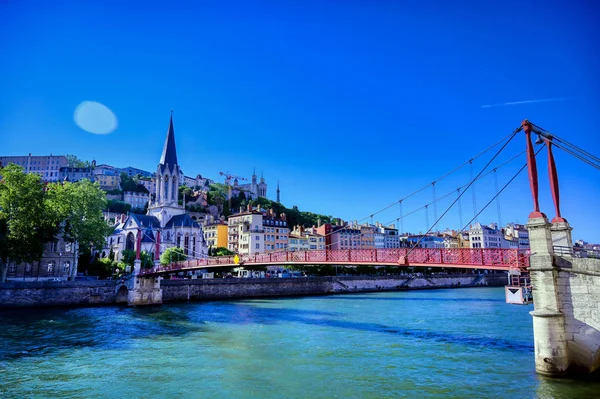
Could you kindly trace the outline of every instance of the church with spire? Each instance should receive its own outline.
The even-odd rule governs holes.
[[[247,198],[255,200],[260,197],[267,198],[267,184],[265,181],[264,177],[261,172],[260,182],[257,178],[256,171],[254,170],[252,175],[251,182],[247,184],[239,184],[237,178],[233,180],[232,191],[232,195],[237,196],[240,192],[244,192]],[[228,184],[228,181],[225,183]]]
[[[135,250],[138,232],[142,232],[142,249],[151,253],[156,260],[168,247],[180,247],[190,259],[202,258],[207,256],[208,250],[204,238],[202,226],[192,219],[185,209],[184,205],[179,205],[178,199],[182,173],[178,163],[172,113],[161,157],[156,170],[156,176],[155,193],[151,193],[151,198],[146,215],[134,214],[123,215],[118,222],[114,232],[107,239],[108,247],[120,258],[122,250],[127,249]]]

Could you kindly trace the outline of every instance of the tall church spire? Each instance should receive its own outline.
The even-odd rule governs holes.
[[[178,164],[177,159],[176,148],[175,143],[173,123],[172,114],[173,111],[171,111],[170,123],[169,126],[166,139],[163,148],[162,155],[160,161],[160,165],[166,165],[168,164],[170,168]]]

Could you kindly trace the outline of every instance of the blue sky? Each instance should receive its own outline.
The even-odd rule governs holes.
[[[0,136],[0,154],[72,154],[101,163],[155,170],[168,126],[169,110],[173,109],[180,166],[187,175],[201,174],[219,181],[219,170],[249,177],[254,167],[266,177],[272,199],[279,179],[283,204],[358,221],[430,182],[507,135],[525,118],[598,155],[600,151],[600,56],[596,45],[600,30],[594,18],[598,11],[594,2],[543,1],[449,2],[440,0],[412,2],[373,1],[231,2],[105,2],[1,2],[0,7]],[[600,243],[600,171],[557,150],[563,216],[573,224],[575,237]],[[96,100],[111,109],[118,118],[118,128],[110,135],[86,133],[73,122],[73,113],[79,102]],[[501,222],[525,221],[532,208],[526,173],[521,175],[501,196]],[[547,182],[546,156],[542,152],[539,167],[542,212],[555,216]],[[436,185],[437,197],[467,183],[470,171],[466,167]],[[494,194],[493,174],[475,185],[478,208]],[[426,216],[423,212],[404,218],[404,231],[425,231]],[[524,162],[524,156],[496,172],[501,187]],[[404,202],[405,213],[433,199],[429,189]],[[500,156],[500,162],[524,150],[524,138],[520,134]],[[471,192],[461,201],[464,224],[473,216]],[[397,206],[373,218],[386,223],[400,216]],[[478,218],[483,222],[499,221],[495,203]],[[450,212],[439,227],[459,227],[458,212]],[[493,104],[557,98],[562,100],[484,107]],[[487,162],[492,152],[474,162],[475,173]],[[438,216],[449,205],[450,199],[438,203]]]

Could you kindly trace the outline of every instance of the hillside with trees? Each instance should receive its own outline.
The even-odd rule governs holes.
[[[225,184],[215,183],[210,186],[207,197],[208,204],[217,206],[219,210],[226,218],[233,214],[239,212],[240,207],[246,208],[249,203],[254,207],[259,206],[263,209],[273,209],[275,213],[279,215],[285,212],[289,228],[292,228],[297,225],[308,227],[315,226],[326,223],[333,223],[334,217],[330,215],[317,214],[312,212],[302,211],[295,205],[289,208],[280,203],[261,197],[255,200],[248,200],[243,191],[237,196],[233,196],[230,201],[227,200],[228,192],[228,188]],[[228,204],[231,203],[231,208]]]

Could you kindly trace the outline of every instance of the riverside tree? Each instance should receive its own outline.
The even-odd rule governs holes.
[[[187,259],[183,249],[178,247],[172,247],[166,249],[160,257],[160,265],[167,265],[173,262],[177,262],[182,261]]]
[[[58,228],[56,224],[52,209],[48,208],[45,198],[44,186],[39,175],[24,173],[23,168],[14,164],[10,164],[0,170],[0,282],[6,281],[8,262],[18,263],[39,261],[42,256],[45,244],[53,240]]]
[[[60,235],[64,241],[72,244],[77,256],[79,245],[93,246],[102,248],[111,228],[105,221],[102,211],[106,206],[106,195],[97,182],[93,183],[85,179],[74,183],[68,182],[52,183],[48,185],[46,201],[51,212],[58,222]],[[74,279],[77,271],[77,263],[70,271],[69,280]]]

